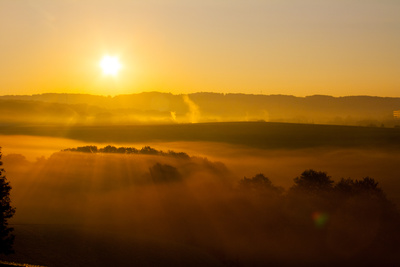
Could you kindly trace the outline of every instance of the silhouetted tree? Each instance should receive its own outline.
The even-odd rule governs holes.
[[[135,148],[131,147],[117,147],[109,145],[103,148],[97,148],[97,146],[86,146],[74,148],[69,148],[62,150],[72,152],[95,153],[107,153],[130,154],[137,154],[154,155],[167,156],[184,159],[190,159],[190,157],[187,153],[183,152],[177,152],[170,150],[168,152],[164,152],[160,150],[157,150],[149,146],[146,146],[139,150]]]
[[[366,177],[361,180],[345,179],[342,178],[336,185],[334,189],[341,194],[348,197],[351,196],[359,196],[361,195],[365,197],[370,197],[378,198],[382,200],[386,200],[386,196],[383,191],[378,184],[379,184],[374,178]]]
[[[146,146],[144,147],[140,150],[141,155],[142,154],[155,155],[159,154],[159,150],[158,152],[156,149],[149,147],[151,146]]]
[[[15,208],[11,207],[10,194],[11,187],[4,174],[4,169],[0,167],[0,253],[7,254],[13,253],[12,247],[14,240],[14,234],[10,234],[14,229],[8,226],[8,220],[13,216],[15,212]],[[0,166],[2,165],[1,156],[2,158],[1,148],[0,146]]]
[[[88,153],[97,153],[98,149],[97,150],[97,146],[82,146],[84,147],[70,148],[64,149],[63,151],[79,152]]]
[[[296,177],[294,180],[295,185],[290,189],[297,191],[298,190],[299,190],[312,193],[316,193],[328,191],[332,189],[333,187],[334,181],[330,178],[332,177],[328,176],[326,172],[321,172],[310,169],[303,172],[300,177]]]
[[[109,145],[99,150],[100,152],[107,153],[117,153],[117,148],[114,146]]]
[[[275,186],[272,183],[269,179],[262,174],[260,173],[251,178],[247,178],[245,177],[241,180],[240,180],[239,184],[241,188],[255,190],[260,191],[264,191],[266,190],[277,193],[281,193],[283,192],[283,188]]]
[[[169,150],[167,154],[168,156],[177,157],[175,158],[189,159],[190,157],[187,153],[183,152],[177,152],[170,150]]]
[[[135,148],[129,147],[126,148],[126,153],[129,154],[137,154],[138,152],[139,151]]]
[[[377,182],[373,179],[374,178],[366,177],[361,180],[356,180],[355,183],[356,188],[360,190],[366,190],[376,192],[382,192],[381,188],[378,186],[378,182]]]
[[[156,163],[156,164],[149,168],[150,174],[153,181],[153,182],[157,183],[168,182],[175,182],[183,180],[181,175],[175,167],[165,164]]]
[[[97,146],[85,146],[83,147],[78,147],[77,150],[78,152],[93,153],[97,153]]]
[[[349,178],[346,179],[342,178],[334,187],[336,191],[345,195],[349,195],[353,194],[354,186],[354,180]]]
[[[124,147],[121,147],[117,148],[117,149],[116,153],[125,154],[126,152],[126,148]]]

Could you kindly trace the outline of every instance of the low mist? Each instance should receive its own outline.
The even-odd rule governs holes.
[[[390,152],[351,150],[274,150],[268,151],[207,143],[189,145],[177,142],[169,144],[171,149],[185,146],[203,153],[208,152],[209,157],[178,157],[173,153],[158,155],[106,153],[57,152],[46,158],[27,160],[22,154],[7,154],[3,159],[12,188],[12,200],[17,209],[13,224],[77,225],[110,232],[113,236],[130,240],[162,240],[199,249],[224,265],[298,265],[321,264],[328,262],[332,266],[346,262],[350,265],[356,262],[380,262],[383,258],[389,262],[397,262],[395,239],[399,234],[396,228],[398,217],[391,204],[392,195],[381,198],[358,196],[345,197],[331,193],[312,194],[292,192],[293,180],[306,169],[315,168],[326,171],[338,182],[340,178],[360,179],[367,175],[379,174],[376,178],[384,192],[399,192],[395,166],[400,156]],[[250,178],[262,172],[274,187],[242,187],[243,176]],[[382,162],[387,168],[382,172]],[[162,148],[164,144],[160,143],[156,146]]]
[[[208,93],[176,94],[153,92],[147,92],[138,94],[120,95],[109,97],[96,95],[76,94],[49,94],[0,96],[0,123],[13,124],[32,124],[73,125],[111,125],[187,123],[200,122],[259,121],[322,124],[369,126],[378,127],[393,127],[399,125],[399,120],[393,113],[398,110],[400,105],[400,98],[396,98],[365,96],[356,96],[336,97],[321,95],[302,97],[297,97],[289,95],[265,95]]]

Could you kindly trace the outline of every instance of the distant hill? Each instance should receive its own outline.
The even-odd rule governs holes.
[[[303,97],[298,97],[286,95],[262,95],[240,94],[196,93],[185,95],[176,95],[168,93],[147,92],[142,93],[110,97],[84,94],[49,94],[0,96],[0,123],[67,124],[87,124],[91,125],[106,124],[135,124],[205,122],[236,121],[260,121],[326,124],[366,126],[381,126],[392,127],[400,124],[400,120],[393,117],[393,111],[400,110],[400,98],[364,96],[355,96],[337,97],[318,95]]]

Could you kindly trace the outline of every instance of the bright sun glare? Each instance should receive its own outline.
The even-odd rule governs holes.
[[[107,55],[103,57],[100,62],[100,66],[102,70],[104,75],[107,75],[116,76],[121,68],[121,65],[118,58],[114,56],[111,56]]]

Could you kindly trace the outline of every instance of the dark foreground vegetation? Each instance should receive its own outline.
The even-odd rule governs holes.
[[[259,264],[305,266],[391,266],[400,263],[398,242],[400,235],[398,228],[400,224],[400,219],[398,211],[393,203],[387,199],[384,193],[373,178],[367,177],[359,180],[343,179],[336,183],[324,172],[319,172],[312,170],[306,170],[298,177],[294,179],[294,185],[286,192],[281,188],[274,186],[263,174],[259,174],[250,179],[246,178],[241,180],[237,198],[247,204],[249,209],[244,216],[251,220],[245,227],[261,230],[257,233],[243,229],[241,233],[246,236],[245,241],[251,250],[250,254],[255,257],[246,259],[246,264]],[[266,250],[265,244],[274,239],[272,244],[267,245],[270,249]],[[273,244],[281,247],[269,247]],[[263,257],[273,251],[269,257]],[[278,254],[283,258],[274,258]],[[289,258],[284,258],[285,253]]]
[[[336,182],[326,173],[309,169],[294,178],[292,186],[285,189],[275,185],[264,174],[258,174],[253,177],[234,180],[231,173],[222,164],[195,157],[170,157],[167,152],[150,154],[130,153],[122,153],[79,153],[68,151],[55,153],[48,159],[40,159],[35,163],[29,163],[21,157],[4,158],[14,176],[14,191],[21,193],[16,198],[18,210],[15,227],[16,231],[15,255],[1,257],[5,260],[27,262],[50,266],[292,266],[396,266],[400,265],[399,230],[400,221],[399,212],[375,179],[368,177],[357,179],[346,178]],[[120,148],[105,147],[113,152]],[[85,150],[89,147],[83,147],[75,150]],[[17,165],[19,173],[12,169]]]
[[[6,176],[4,174],[4,170],[2,167],[3,163],[2,158],[1,146],[0,149],[0,254],[8,254],[13,253],[12,245],[13,245],[15,235],[12,234],[13,228],[9,226],[9,219],[13,216],[15,212],[15,208],[11,206],[10,193],[11,188],[10,184],[7,180]]]

